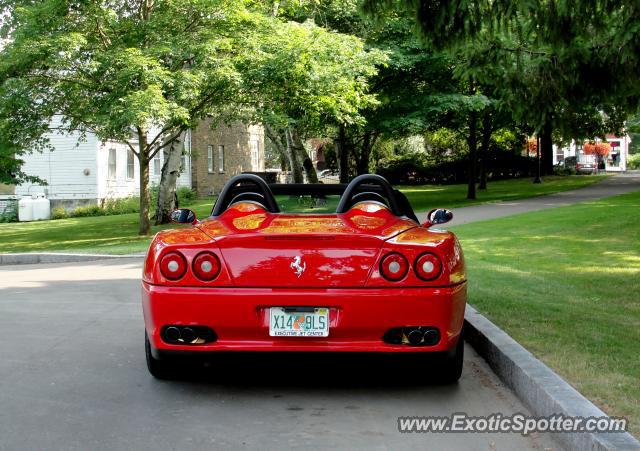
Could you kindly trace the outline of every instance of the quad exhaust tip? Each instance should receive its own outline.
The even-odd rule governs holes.
[[[170,344],[193,345],[209,343],[213,342],[217,340],[217,335],[211,328],[204,326],[193,326],[169,325],[163,327],[160,334],[163,341]]]
[[[429,326],[414,326],[410,327],[394,328],[388,330],[383,336],[383,340],[385,343],[397,345],[422,346],[433,346],[439,343],[440,339],[440,333],[437,328]]]

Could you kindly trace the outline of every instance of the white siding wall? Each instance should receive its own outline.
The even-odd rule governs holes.
[[[109,141],[104,143],[100,143],[97,149],[95,157],[97,161],[98,171],[97,183],[98,191],[98,199],[113,198],[119,198],[139,194],[139,165],[136,157],[134,160],[134,171],[133,178],[129,178],[127,172],[127,155],[129,148],[126,144]],[[116,161],[115,172],[113,177],[109,177],[108,163],[109,159],[109,154],[111,149],[115,149]]]
[[[25,163],[22,168],[25,173],[39,177],[47,181],[48,186],[25,184],[16,187],[16,195],[22,195],[41,193],[46,193],[50,199],[97,199],[97,169],[95,155],[98,142],[95,136],[91,134],[87,134],[84,141],[79,141],[80,133],[62,134],[56,132],[48,135],[51,144],[56,151],[35,152],[24,156]],[[60,123],[60,118],[55,118],[51,125],[56,126]]]
[[[135,196],[139,195],[139,163],[137,158],[134,158],[134,171],[133,178],[127,177],[127,156],[129,148],[126,144],[114,142],[107,142],[100,145],[97,152],[98,170],[98,199],[111,198],[119,198],[129,196]],[[151,186],[159,184],[161,175],[161,169],[164,162],[164,157],[163,152],[160,152],[158,162],[150,161],[149,176]],[[177,181],[177,186],[182,186],[191,187],[190,168],[190,159],[186,155],[186,171],[180,175]],[[109,178],[109,153],[110,149],[115,149],[116,157],[116,164],[115,177]]]

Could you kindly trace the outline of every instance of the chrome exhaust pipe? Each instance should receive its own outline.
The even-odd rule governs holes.
[[[430,345],[428,346],[435,345],[439,340],[439,333],[434,329],[427,329],[424,333],[423,337],[423,341],[425,345]]]
[[[407,339],[410,345],[414,345],[415,346],[421,344],[421,343],[423,339],[423,334],[420,330],[416,329],[414,329],[407,335]]]
[[[165,335],[165,339],[169,342],[176,342],[180,339],[181,333],[180,335],[180,331],[177,327],[171,326],[166,329],[164,335]]]
[[[196,339],[196,335],[194,331],[189,327],[184,327],[182,330],[180,335],[183,341],[187,343],[191,343],[192,342]]]

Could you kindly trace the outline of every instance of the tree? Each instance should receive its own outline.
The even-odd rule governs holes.
[[[493,86],[503,108],[512,114],[514,122],[528,124],[541,138],[543,165],[547,173],[552,170],[552,149],[553,135],[564,139],[597,135],[596,130],[620,128],[625,117],[637,108],[639,95],[640,43],[636,31],[640,25],[640,7],[632,0],[613,2],[605,0],[539,0],[528,2],[491,1],[465,2],[439,2],[431,0],[365,0],[364,9],[378,14],[381,9],[402,9],[412,14],[420,34],[427,44],[454,54],[462,49],[466,56],[466,69],[478,83]]]
[[[247,106],[250,119],[264,124],[267,135],[276,148],[287,155],[295,182],[302,182],[302,169],[311,183],[317,183],[317,175],[304,145],[306,139],[326,133],[331,127],[365,123],[362,111],[377,104],[376,97],[369,93],[369,80],[377,71],[377,66],[385,63],[387,56],[375,49],[367,50],[362,40],[357,37],[329,31],[309,21],[302,23],[273,19],[268,32],[263,33],[261,38],[246,43],[252,47],[249,58],[240,61],[238,68],[243,80],[239,102]]]
[[[171,221],[170,214],[174,209],[178,208],[176,190],[175,190],[177,179],[180,173],[181,168],[184,137],[185,133],[182,133],[180,137],[175,140],[164,148],[165,160],[161,170],[161,178],[159,183],[155,216],[155,225],[167,223]]]
[[[7,142],[3,139],[3,121],[0,121],[0,183],[8,185],[18,185],[26,182],[33,183],[46,184],[43,180],[25,173],[21,170],[22,165],[24,161],[18,157],[24,154],[24,151],[11,143]]]
[[[103,140],[117,140],[128,144],[140,162],[140,234],[150,233],[149,206],[149,162],[158,152],[174,144],[187,129],[196,125],[201,118],[224,116],[226,106],[233,100],[239,84],[239,75],[234,66],[235,59],[251,48],[243,42],[258,26],[261,16],[249,13],[242,0],[185,0],[79,1],[45,0],[34,2],[26,1],[0,2],[7,16],[3,29],[10,41],[0,53],[0,117],[11,117],[12,121],[5,129],[9,142],[30,150],[48,148],[46,135],[55,114],[63,117],[59,131],[94,133]]]

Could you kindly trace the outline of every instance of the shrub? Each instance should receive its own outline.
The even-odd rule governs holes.
[[[69,215],[65,209],[61,207],[57,207],[52,209],[51,215],[51,219],[54,220],[61,219],[65,219],[69,217]]]
[[[562,176],[575,175],[576,175],[576,171],[574,168],[557,165],[553,167],[553,171],[554,175]]]
[[[85,217],[98,216],[102,216],[106,215],[106,210],[97,205],[90,205],[83,207],[78,207],[74,209],[70,216],[73,217]]]
[[[393,184],[458,184],[467,182],[468,158],[463,158],[438,164],[428,164],[423,154],[415,153],[396,157],[383,161],[377,172]],[[535,158],[522,156],[508,152],[493,152],[487,162],[487,175],[489,180],[496,180],[525,177],[535,175],[537,163]]]
[[[399,155],[395,155],[382,161],[379,165],[377,172],[393,184],[421,184],[422,176],[427,169],[427,165],[426,156],[422,153],[414,152],[411,152]]]
[[[627,169],[640,169],[640,154],[633,154],[635,155],[630,155],[627,164]]]
[[[577,157],[575,156],[569,156],[564,159],[564,166],[567,168],[571,168],[575,169],[577,164]]]
[[[139,197],[132,196],[128,196],[128,197],[116,199],[109,199],[105,200],[103,207],[106,215],[115,215],[131,213],[135,213],[139,212]]]
[[[0,212],[0,223],[18,222],[18,201],[14,200],[10,200],[2,212]]]
[[[179,187],[176,192],[177,194],[179,204],[182,205],[185,203],[187,203],[196,199],[196,192],[190,188],[186,187]]]

